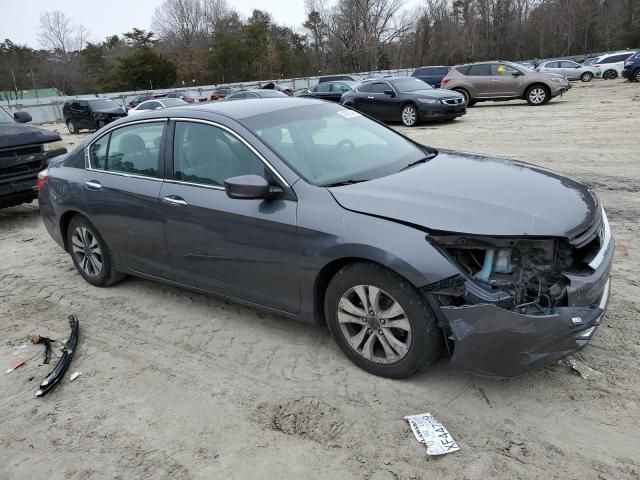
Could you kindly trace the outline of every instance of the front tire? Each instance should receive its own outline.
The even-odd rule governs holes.
[[[77,270],[87,282],[95,286],[104,287],[109,286],[123,279],[126,275],[115,270],[113,258],[106,244],[96,228],[84,217],[77,215],[71,219],[67,231],[67,242],[69,253]]]
[[[593,74],[590,72],[585,72],[581,75],[580,79],[581,81],[586,83],[590,82],[593,78]]]
[[[435,317],[426,300],[414,286],[401,276],[378,265],[367,263],[355,263],[346,266],[336,274],[327,287],[324,306],[328,326],[331,334],[343,352],[359,367],[373,374],[390,378],[405,378],[432,364],[439,357],[442,338]]]
[[[635,71],[631,78],[635,80],[633,81],[640,82],[640,69],[639,69]]]
[[[415,106],[411,104],[407,104],[402,108],[401,115],[401,120],[404,126],[408,127],[412,127],[418,124],[418,112]]]
[[[529,87],[525,95],[525,97],[529,105],[539,106],[549,101],[550,99],[550,95],[548,90],[545,86],[541,85],[534,85]]]

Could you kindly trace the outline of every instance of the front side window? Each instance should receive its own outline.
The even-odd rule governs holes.
[[[508,65],[497,64],[493,64],[491,65],[492,69],[492,75],[497,76],[510,76],[514,74],[514,73],[518,73],[520,72],[516,69]]]
[[[372,92],[375,93],[383,93],[387,90],[391,90],[391,88],[388,84],[384,83],[374,83],[372,87]]]
[[[346,181],[364,181],[392,174],[430,154],[396,132],[369,119],[357,112],[334,105],[326,104],[278,111],[251,117],[244,120],[244,125],[253,132],[276,154],[291,168],[310,183],[316,185],[327,186]]]
[[[222,129],[211,125],[193,122],[176,122],[174,145],[174,178],[178,180],[193,183],[223,187],[226,179],[237,176],[254,174],[265,177],[265,165],[248,147],[233,135]]]
[[[160,148],[165,125],[163,121],[150,123],[136,124],[119,128],[95,141],[89,148],[89,155],[92,168],[113,172],[152,177],[159,177],[159,168]]]

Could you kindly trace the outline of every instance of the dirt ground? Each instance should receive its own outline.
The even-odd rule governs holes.
[[[20,357],[28,363],[10,374],[0,373],[0,479],[224,479],[228,478],[393,479],[617,479],[640,478],[640,238],[640,158],[637,147],[640,136],[640,85],[616,81],[596,81],[576,85],[568,94],[536,109],[521,102],[479,104],[455,122],[405,129],[408,134],[432,146],[503,155],[546,166],[579,179],[593,187],[605,205],[618,244],[610,306],[603,323],[589,346],[573,357],[586,375],[584,379],[564,362],[511,380],[492,380],[450,370],[445,360],[411,380],[395,381],[375,377],[356,368],[338,350],[325,329],[266,314],[214,298],[132,277],[107,290],[89,286],[75,271],[70,259],[45,232],[35,204],[0,210],[0,367]],[[42,364],[42,346],[27,343],[29,333],[65,339],[69,332],[66,316],[76,312],[82,325],[79,347],[65,381],[45,399],[34,399],[35,389],[52,367]],[[430,459],[402,417],[426,412],[436,415],[462,447],[458,453]],[[71,383],[67,377],[77,370],[83,374]]]

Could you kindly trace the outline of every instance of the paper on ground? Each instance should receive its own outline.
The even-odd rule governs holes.
[[[429,413],[419,414],[421,415],[406,416],[405,418],[409,423],[414,434],[417,440],[426,445],[428,455],[440,455],[453,452],[460,450],[459,446],[451,436],[446,428],[434,417]]]

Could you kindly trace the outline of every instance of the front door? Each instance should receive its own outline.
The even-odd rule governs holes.
[[[522,81],[524,75],[517,69],[508,65],[500,64],[491,64],[492,71],[491,86],[492,97],[520,97],[522,94]]]
[[[167,243],[177,281],[190,286],[284,311],[295,313],[300,309],[299,250],[296,223],[297,201],[286,195],[270,200],[242,200],[229,198],[224,189],[224,180],[231,177],[254,174],[278,183],[273,173],[251,148],[235,135],[221,126],[184,120],[175,123],[172,167],[160,193],[164,212]]]
[[[94,141],[88,148],[90,165],[83,191],[93,222],[104,238],[111,251],[129,268],[137,272],[162,278],[171,278],[171,266],[168,260],[163,227],[163,212],[159,200],[162,177],[161,147],[166,125],[165,121],[146,121],[125,126],[116,129]]]
[[[370,114],[380,120],[398,120],[400,112],[400,105],[394,101],[394,96],[384,92],[393,92],[394,90],[388,82],[374,82],[372,86],[372,92],[369,97],[368,101]]]

